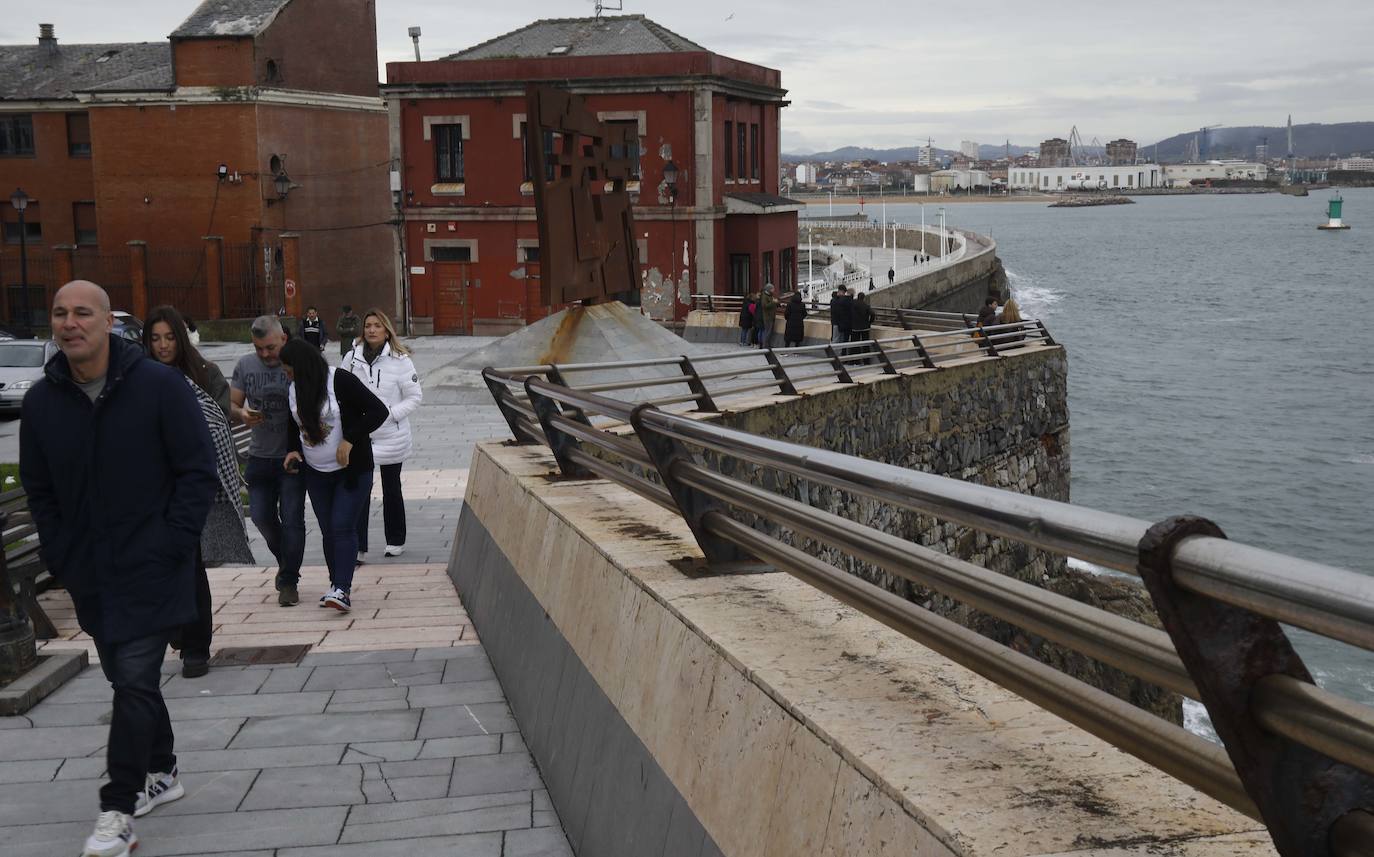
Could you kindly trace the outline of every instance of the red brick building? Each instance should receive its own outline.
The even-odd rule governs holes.
[[[647,313],[662,320],[684,317],[693,292],[741,293],[771,281],[784,291],[795,283],[798,203],[778,196],[780,109],[787,104],[778,71],[720,56],[638,15],[592,19],[544,20],[437,61],[389,63],[383,93],[390,111],[392,153],[401,160],[409,301],[416,330],[440,333],[501,333],[543,317],[552,309],[538,305],[538,243],[533,196],[525,159],[525,91],[534,81],[564,86],[582,96],[603,121],[634,124],[640,137],[640,180],[631,184],[642,269],[641,298]],[[679,170],[672,187],[664,179],[669,161]]]
[[[342,302],[396,309],[396,219],[390,191],[386,112],[376,82],[376,30],[374,0],[206,0],[162,43],[64,45],[46,24],[36,44],[0,47],[0,189],[6,199],[18,187],[32,199],[26,213],[32,308],[43,307],[46,292],[73,274],[101,281],[123,307],[172,301],[198,317],[246,315],[316,302],[328,318]],[[18,212],[4,202],[0,274],[9,296],[3,308],[13,319],[19,291]],[[287,299],[287,275],[297,284],[295,301]]]

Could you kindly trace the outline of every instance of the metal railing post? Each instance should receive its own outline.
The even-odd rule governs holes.
[[[516,414],[508,407],[505,397],[510,395],[508,387],[503,383],[487,375],[484,370],[483,378],[489,389],[498,408],[508,425],[514,440],[519,443],[527,443],[534,442],[533,438],[527,437],[519,427]]]
[[[556,364],[550,364],[545,376],[548,382],[570,389],[575,389],[568,383]],[[569,406],[565,411],[571,413],[576,420],[590,426],[590,422],[584,412],[579,408]]]
[[[1037,319],[1036,323],[1039,329],[1043,334],[1045,343],[1049,345],[1057,345],[1057,343],[1051,335],[1042,320]]]
[[[892,375],[898,374],[898,371],[891,361],[881,343],[873,339],[871,347],[875,350],[883,369],[883,374]]]
[[[765,350],[765,355],[773,374],[779,385],[779,394],[784,395],[799,395],[798,391],[786,373],[785,369],[771,347]]]
[[[646,413],[662,413],[656,406],[646,403],[635,408],[631,415],[630,422],[664,486],[672,497],[679,512],[691,530],[707,561],[712,563],[733,562],[746,558],[742,551],[733,544],[709,534],[703,525],[703,519],[708,512],[716,511],[728,515],[728,507],[721,501],[696,489],[686,486],[672,475],[672,467],[679,461],[693,462],[693,458],[682,442],[664,435],[646,425],[644,417]]]
[[[561,408],[557,402],[535,391],[530,384],[532,377],[526,377],[525,387],[531,406],[543,430],[549,448],[554,456],[561,472],[565,477],[582,479],[592,477],[593,473],[572,461],[569,452],[580,447],[579,441],[559,429],[554,422],[554,417],[562,415]],[[587,422],[583,415],[579,422]],[[581,411],[575,411],[580,417]]]
[[[707,307],[708,311],[714,312],[714,305],[713,294],[707,293],[706,297]]]
[[[1140,541],[1138,570],[1150,594],[1156,610],[1200,696],[1247,793],[1258,810],[1281,857],[1326,857],[1333,854],[1332,829],[1346,817],[1374,805],[1374,777],[1266,729],[1256,714],[1265,683],[1277,679],[1313,684],[1312,677],[1277,621],[1181,588],[1174,580],[1173,559],[1179,545],[1194,535],[1222,539],[1226,536],[1214,523],[1201,517],[1179,516],[1154,524]]]
[[[920,339],[919,334],[913,334],[911,338],[918,355],[922,361],[922,365],[926,368],[933,369],[938,368],[932,356]]]
[[[833,368],[836,373],[838,381],[842,383],[853,383],[853,379],[848,372],[846,366],[840,358],[833,344],[827,344],[825,353],[830,360]]]
[[[679,362],[680,369],[686,378],[689,388],[696,398],[697,410],[711,412],[720,412],[713,400],[688,356],[683,355]]]

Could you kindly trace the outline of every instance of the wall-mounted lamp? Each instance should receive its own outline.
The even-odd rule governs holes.
[[[218,165],[216,172],[217,179],[222,182],[229,176],[229,169],[227,164],[222,163]]]
[[[277,198],[281,200],[285,200],[293,186],[289,177],[284,171],[277,174],[274,180],[274,188],[277,194]]]

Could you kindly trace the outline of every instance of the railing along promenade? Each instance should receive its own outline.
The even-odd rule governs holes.
[[[1229,541],[1210,521],[1186,517],[1150,522],[989,487],[734,430],[672,409],[690,403],[699,412],[719,411],[719,399],[744,393],[793,395],[806,385],[848,383],[865,374],[939,372],[949,350],[931,340],[978,338],[967,329],[925,337],[610,364],[548,365],[484,370],[484,377],[517,442],[547,445],[566,477],[608,479],[683,517],[709,562],[758,559],[788,573],[1267,826],[1281,855],[1369,855],[1374,832],[1374,710],[1317,687],[1278,623],[1294,625],[1352,646],[1374,650],[1374,578]],[[772,473],[906,509],[1143,578],[1166,630],[1146,626],[850,520],[805,502],[758,486],[786,484]],[[1206,706],[1224,748],[817,558],[775,535],[781,530],[804,536]],[[986,328],[987,354],[1006,358],[1054,344],[1041,323],[1027,322]],[[579,375],[652,367],[674,373],[663,377],[577,385]],[[628,391],[656,396],[636,404],[606,394]],[[755,484],[726,474],[751,470],[765,476]],[[707,465],[701,451],[712,452],[719,464]]]
[[[968,253],[969,237],[963,233],[946,227],[871,221],[809,220],[798,225],[807,229],[829,229],[859,232],[894,232],[891,240],[895,243],[895,232],[920,232],[933,237],[942,250],[940,255],[925,254],[923,258],[911,264],[894,265],[894,285],[962,261]],[[877,288],[888,287],[885,272],[878,276],[856,256],[850,260],[861,269],[836,280],[817,279],[813,276],[800,285],[808,296],[816,296],[823,290],[862,285],[871,278],[883,281]],[[869,248],[885,254],[897,252],[887,247]],[[798,250],[815,251],[815,246],[808,238],[808,244]],[[904,252],[911,252],[912,248],[902,248]]]

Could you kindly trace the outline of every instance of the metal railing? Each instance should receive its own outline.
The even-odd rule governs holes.
[[[898,328],[905,330],[924,331],[972,330],[976,325],[976,316],[968,313],[958,313],[904,308],[872,307],[875,317],[875,323],[880,326]],[[693,294],[692,299],[692,310],[719,312],[738,312],[744,307],[745,297],[733,295]],[[808,318],[828,319],[830,314],[829,305],[818,300],[806,302]],[[785,310],[786,301],[780,299],[776,314],[781,315]]]
[[[814,586],[937,652],[1268,826],[1283,857],[1367,855],[1374,840],[1374,710],[1317,687],[1278,624],[1289,623],[1349,645],[1374,650],[1374,577],[1237,544],[1202,519],[1178,518],[1157,524],[759,436],[669,411],[664,406],[687,401],[710,405],[703,382],[726,373],[693,373],[694,393],[637,404],[600,394],[630,388],[631,381],[574,388],[565,379],[576,372],[627,367],[624,363],[484,370],[484,378],[517,441],[546,444],[567,478],[606,478],[682,516],[709,562],[763,561]],[[814,490],[767,489],[797,481],[885,504],[1142,577],[1166,630],[1137,623],[835,514],[810,502]],[[1204,702],[1224,748],[936,614],[798,548],[804,537],[1170,691]],[[677,359],[684,373],[703,360]],[[749,482],[736,476],[747,471],[761,476]]]
[[[938,255],[926,255],[910,264],[894,267],[894,278],[891,284],[896,285],[961,261],[968,254],[971,233],[965,233],[954,229],[893,222],[882,223],[876,222],[815,221],[804,225],[810,229],[831,229],[866,232],[893,230],[905,232],[923,232],[934,237],[942,252]],[[850,258],[858,270],[839,279],[828,280],[812,276],[800,283],[799,287],[808,298],[820,297],[823,292],[844,286],[862,286],[872,278],[876,285],[875,291],[889,287],[885,270],[877,274],[856,255]],[[850,248],[880,250],[885,255],[893,251],[888,248]],[[801,251],[816,249],[813,244],[799,248],[799,260]],[[974,235],[974,243],[982,243]]]

